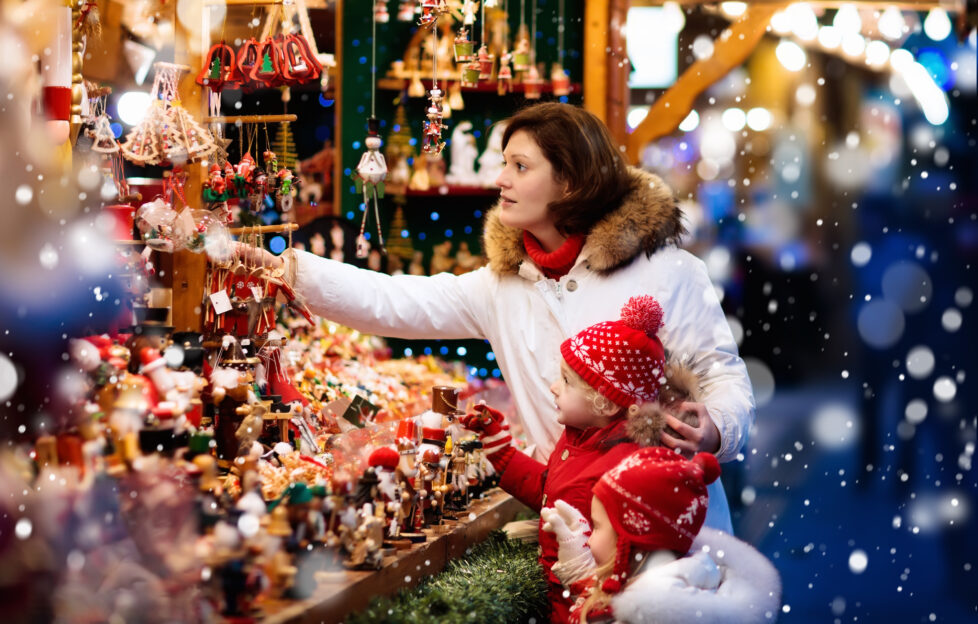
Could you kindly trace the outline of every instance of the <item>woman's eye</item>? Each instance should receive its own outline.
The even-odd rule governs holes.
[[[525,170],[526,170],[526,166],[522,164],[517,164],[517,169],[522,171]]]

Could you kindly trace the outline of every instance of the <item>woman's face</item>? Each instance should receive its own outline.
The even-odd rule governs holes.
[[[588,544],[597,567],[604,565],[615,558],[617,543],[617,535],[609,519],[606,509],[598,498],[594,496],[591,503],[591,509],[592,531],[588,541]]]
[[[504,169],[494,183],[500,188],[501,202],[500,221],[507,226],[528,230],[535,235],[540,231],[553,229],[553,222],[549,212],[549,204],[566,194],[567,184],[556,181],[552,166],[530,134],[522,130],[517,130],[511,137],[504,151]]]

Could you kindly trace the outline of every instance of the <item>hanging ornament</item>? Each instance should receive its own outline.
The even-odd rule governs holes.
[[[469,38],[468,29],[463,26],[456,35],[454,41],[454,48],[455,60],[460,63],[469,61],[473,58],[474,44]]]
[[[477,60],[464,65],[461,72],[461,86],[464,87],[473,88],[477,87],[481,72],[481,65]]]
[[[423,141],[422,148],[424,153],[429,154],[440,154],[445,144],[441,140],[444,123],[443,120],[443,99],[441,89],[433,88],[429,93],[429,103],[423,128]]]
[[[385,253],[380,221],[378,199],[384,196],[384,182],[388,171],[384,156],[379,151],[382,142],[379,136],[379,122],[374,116],[368,120],[368,134],[365,140],[367,150],[363,153],[353,176],[357,192],[362,194],[364,207],[364,214],[359,235],[356,242],[356,254],[358,258],[366,258],[370,250],[364,233],[372,199],[377,227],[378,242],[380,246],[381,253]]]
[[[450,10],[446,0],[420,0],[420,4],[421,14],[417,24],[423,27],[431,26],[436,23],[439,17]]]
[[[480,3],[469,0],[465,0],[463,8],[463,25],[471,27],[475,22],[475,14],[476,6]]]
[[[490,54],[485,43],[480,46],[477,56],[477,60],[480,68],[479,79],[482,80],[490,80],[492,77],[494,62],[494,56]]]
[[[94,151],[105,154],[117,153],[120,148],[113,131],[111,127],[111,123],[108,117],[103,113],[96,118],[92,135],[93,143],[91,149]]]
[[[531,48],[529,33],[525,20],[525,0],[521,0],[520,5],[520,22],[512,58],[513,70],[517,72],[522,72],[528,70],[531,62],[530,54]]]
[[[401,0],[399,5],[397,17],[398,21],[407,22],[413,21],[415,13],[419,11],[419,7],[416,0]]]
[[[524,90],[524,97],[531,100],[541,98],[541,93],[542,79],[536,65],[531,64],[528,69],[523,80]]]
[[[205,59],[204,66],[198,74],[195,81],[198,85],[205,86],[218,94],[224,87],[234,88],[238,86],[242,79],[237,63],[236,55],[232,48],[223,41],[212,46]]]
[[[376,0],[374,7],[374,21],[380,23],[388,23],[390,18],[387,6],[387,0]]]
[[[565,23],[564,0],[558,0],[558,8],[557,25],[558,33],[557,42],[558,46],[557,57],[557,61],[552,65],[551,74],[551,79],[554,95],[558,97],[566,96],[570,94],[570,79],[562,64],[564,56],[564,39]]]
[[[497,76],[497,92],[500,96],[512,91],[512,86],[513,76],[511,66],[512,54],[508,51],[504,51],[500,57],[500,64]]]

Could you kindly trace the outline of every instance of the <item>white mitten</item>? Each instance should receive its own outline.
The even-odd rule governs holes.
[[[558,561],[551,570],[565,586],[575,582],[592,576],[596,567],[590,549],[587,544],[591,531],[591,527],[587,520],[578,510],[568,503],[558,499],[552,508],[542,508],[540,518],[544,521],[543,530],[554,533],[558,543]]]

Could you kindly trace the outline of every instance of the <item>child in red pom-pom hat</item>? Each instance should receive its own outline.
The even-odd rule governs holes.
[[[761,553],[730,535],[703,527],[708,503],[707,485],[717,480],[721,470],[713,454],[699,453],[689,460],[664,447],[646,447],[632,453],[594,484],[591,506],[593,529],[585,542],[582,538],[590,526],[581,514],[561,500],[541,512],[545,530],[554,532],[560,544],[559,559],[552,570],[574,594],[581,594],[571,612],[568,622],[697,622],[705,624],[773,621],[780,601],[780,582],[777,572]]]
[[[480,432],[487,457],[500,475],[500,487],[536,511],[558,499],[582,512],[584,521],[588,522],[591,508],[591,489],[602,475],[639,447],[631,433],[644,430],[642,444],[656,444],[665,428],[663,410],[659,406],[660,392],[666,380],[666,365],[663,347],[657,335],[663,318],[661,308],[652,296],[632,297],[623,308],[619,320],[599,323],[585,329],[561,344],[561,379],[550,387],[555,399],[558,420],[565,428],[546,465],[515,449],[501,413],[483,403],[461,421],[465,427]],[[558,542],[554,535],[540,529],[541,563],[550,580],[551,622],[566,621],[572,603],[560,582],[550,571],[558,556]],[[652,434],[645,424],[654,421]]]

